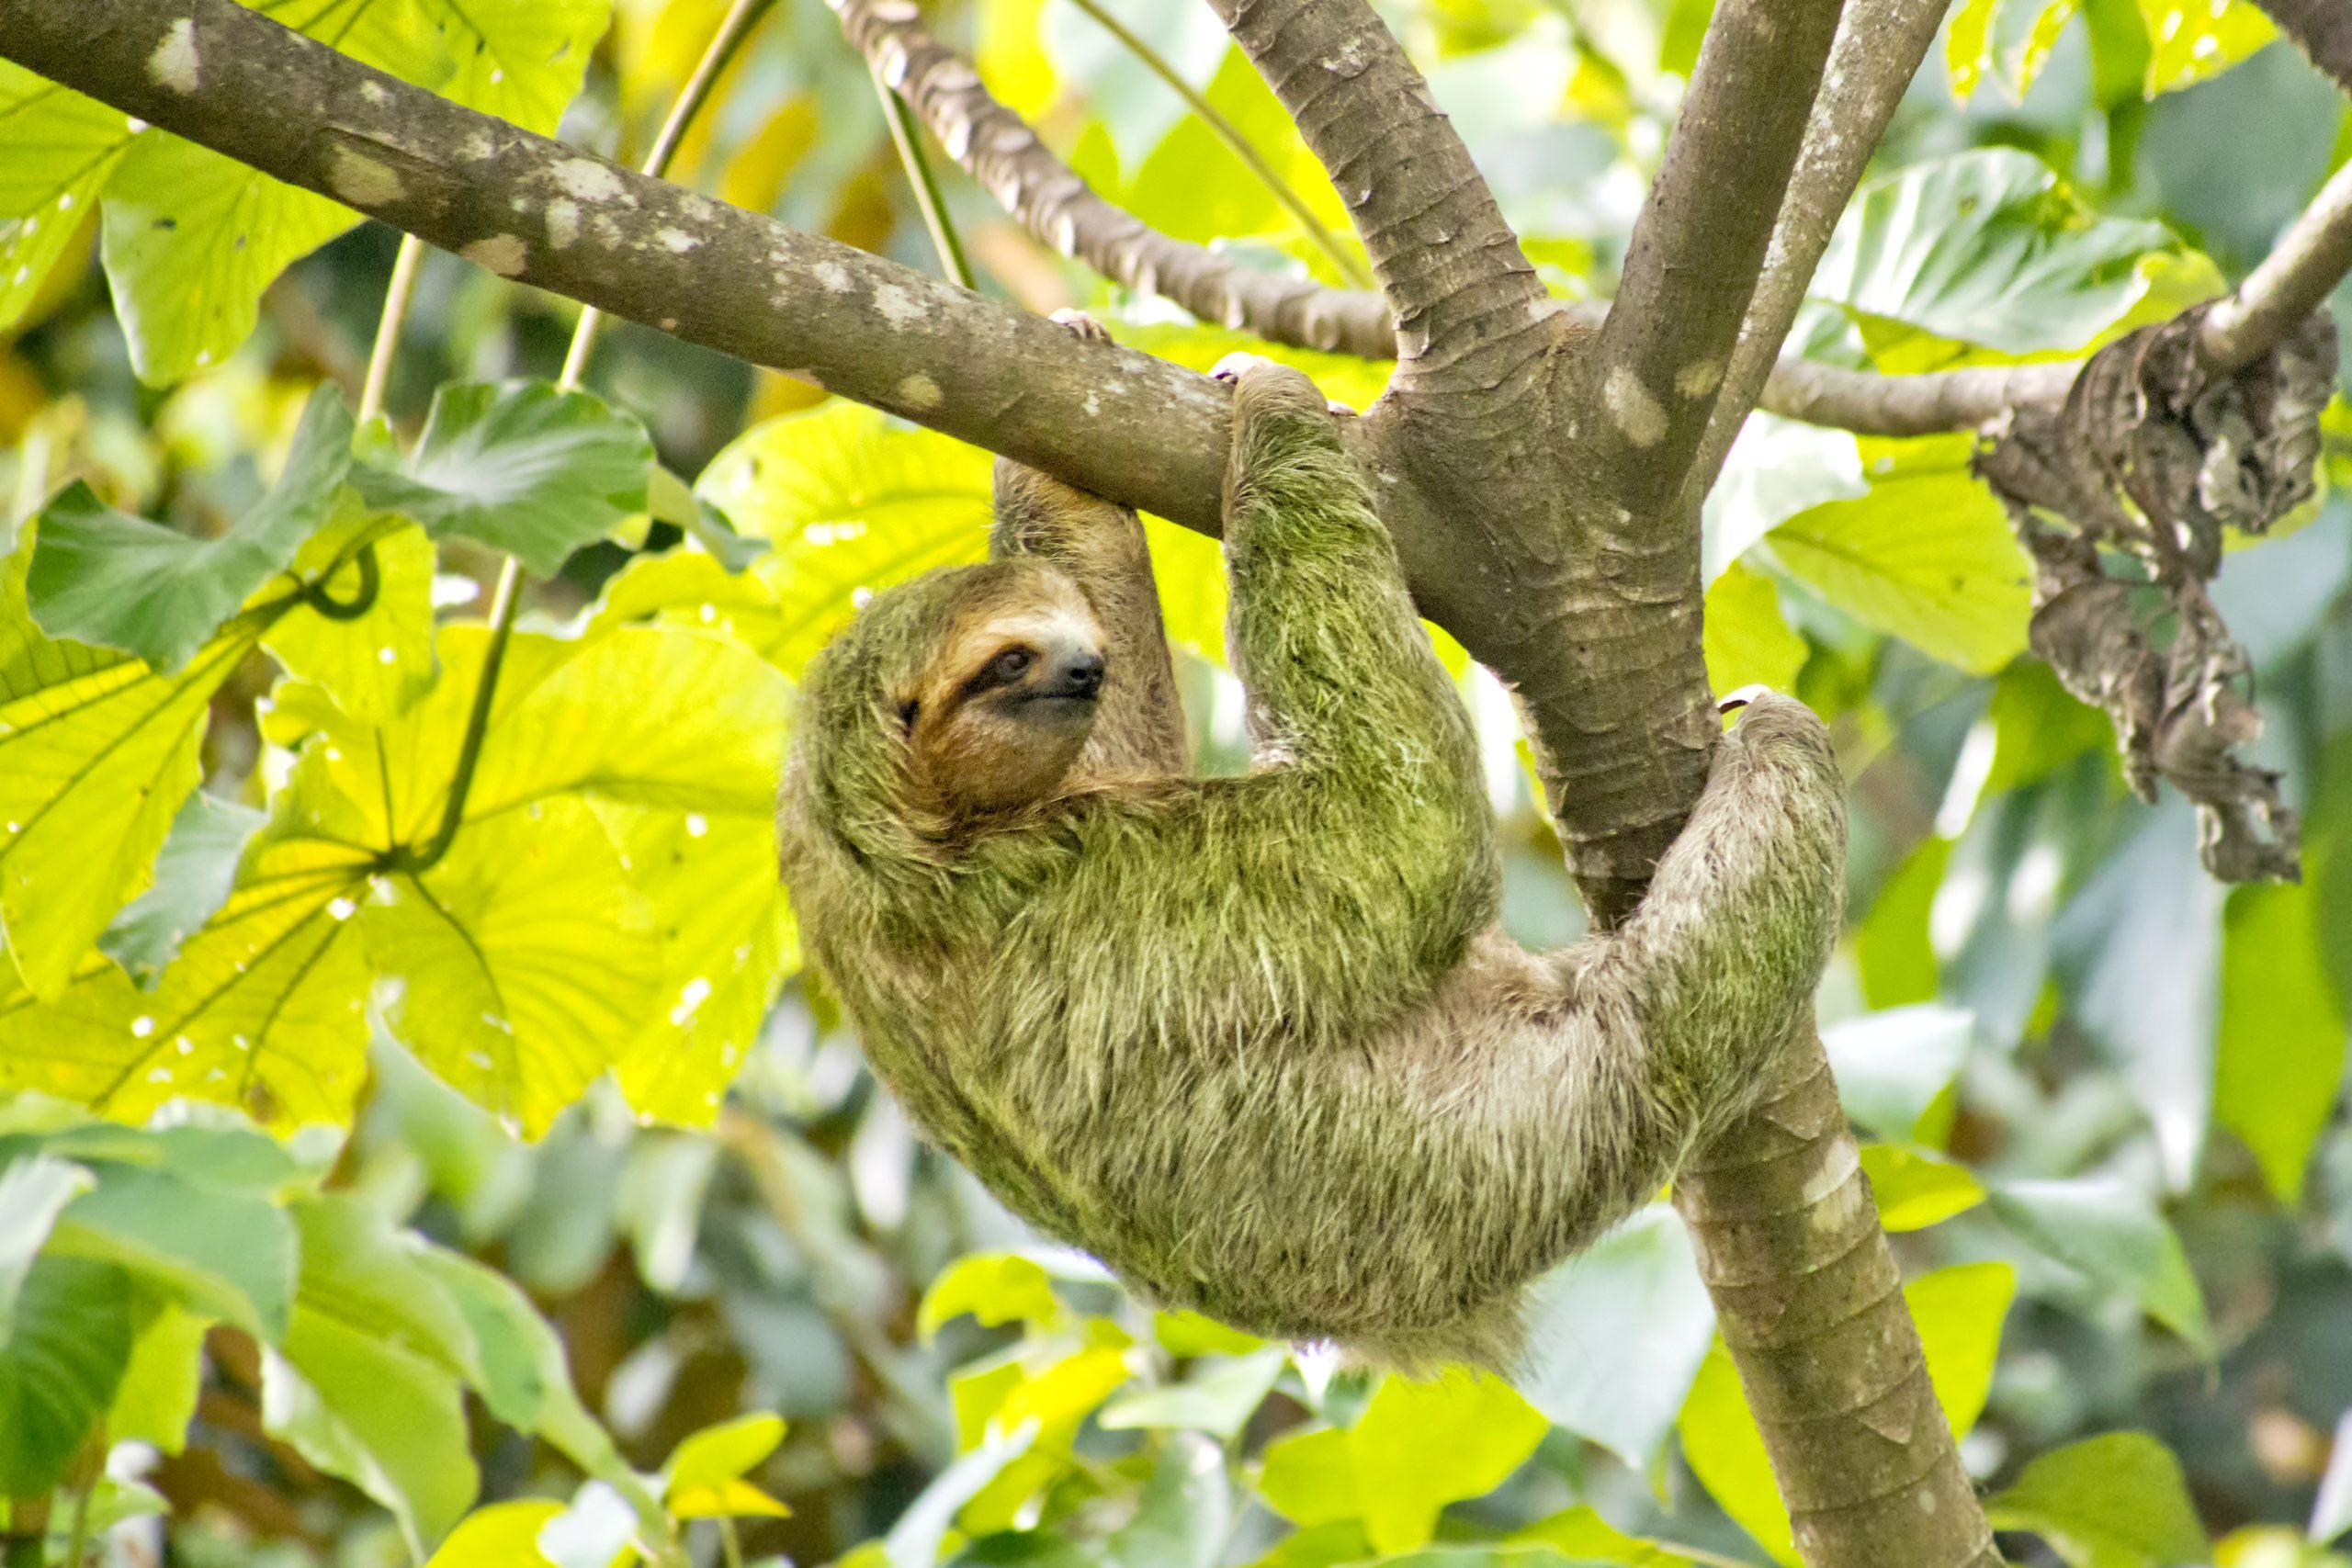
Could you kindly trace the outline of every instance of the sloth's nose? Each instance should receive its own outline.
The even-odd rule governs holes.
[[[1105,661],[1101,654],[1089,650],[1072,650],[1057,656],[1049,671],[1046,685],[1051,694],[1087,697],[1097,695],[1105,675]]]

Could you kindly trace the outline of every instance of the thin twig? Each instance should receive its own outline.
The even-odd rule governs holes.
[[[1243,133],[1157,51],[1096,0],[1070,0],[1169,86],[1295,219],[1312,243],[1326,254],[1347,281],[1360,289],[1374,287],[1369,269],[1323,225],[1302,197],[1263,157]]]
[[[945,276],[967,290],[975,288],[974,272],[944,204],[937,181],[918,140],[913,112],[875,63],[869,61],[869,73],[909,184]]]
[[[416,284],[425,244],[413,235],[402,235],[388,286],[362,390],[357,418],[362,426],[381,414],[395,351]]]

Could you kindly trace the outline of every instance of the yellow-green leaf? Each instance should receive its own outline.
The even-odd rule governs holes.
[[[1360,1517],[1362,1504],[1346,1430],[1325,1427],[1284,1435],[1267,1446],[1257,1482],[1258,1490],[1269,1507],[1296,1525],[1310,1527]]]
[[[1864,468],[1872,487],[1868,496],[1815,506],[1780,525],[1768,538],[1773,553],[1786,569],[1843,611],[1931,656],[1975,672],[1996,671],[2024,649],[2030,602],[2030,568],[1996,500],[1967,471],[1968,436],[1905,442],[1862,442]]]
[[[1357,1479],[1361,1514],[1373,1544],[1385,1553],[1409,1551],[1431,1540],[1439,1512],[1449,1503],[1484,1495],[1498,1485],[1532,1454],[1549,1426],[1509,1384],[1485,1373],[1470,1374],[1457,1369],[1430,1382],[1387,1377],[1347,1437],[1348,1452]]]
[[[16,326],[96,209],[96,198],[136,133],[135,123],[121,112],[47,81],[10,62],[0,62],[0,143],[8,152],[0,162],[0,333]]]
[[[600,1074],[612,1066],[654,1010],[662,963],[647,908],[621,867],[619,853],[587,802],[556,796],[466,827],[442,860],[421,874],[379,878],[366,911],[367,948],[379,974],[401,987],[384,1012],[390,1032],[444,1079],[534,1139]]]
[[[344,712],[365,723],[386,723],[405,714],[433,683],[435,669],[431,588],[437,558],[423,530],[368,513],[346,491],[344,511],[298,553],[291,570],[315,587],[328,609],[306,602],[291,610],[265,634],[262,644],[292,675],[325,687]],[[356,614],[344,614],[334,607],[364,605]]]
[[[494,1504],[470,1512],[440,1544],[426,1563],[426,1568],[505,1568],[548,1563],[537,1542],[540,1529],[565,1511],[562,1505],[554,1501],[531,1500]]]
[[[922,1297],[917,1323],[918,1334],[927,1341],[952,1319],[967,1314],[985,1327],[1013,1322],[1052,1323],[1065,1311],[1053,1292],[1047,1274],[1035,1260],[1016,1254],[979,1254],[959,1258],[934,1280]]]
[[[1883,1227],[1891,1233],[1923,1229],[1971,1209],[1984,1200],[1986,1192],[1964,1167],[1927,1150],[1902,1145],[1871,1144],[1860,1150],[1861,1165],[1871,1182]]]
[[[2289,1206],[2299,1201],[2311,1155],[2331,1116],[2344,1076],[2346,1055],[2346,1022],[2326,971],[2318,935],[2319,895],[2311,886],[2269,885],[2234,889],[2226,909],[2214,1115],[2253,1150],[2272,1192]]]
[[[1987,1517],[1998,1529],[2030,1530],[2045,1538],[2074,1568],[2163,1568],[2208,1561],[2210,1547],[2177,1459],[2157,1438],[2142,1432],[2116,1432],[2090,1438],[2041,1456],[2029,1462],[2011,1485],[1986,1502]]]
[[[2238,0],[2218,6],[2210,0],[2139,0],[2139,9],[2152,45],[2143,89],[2149,98],[2193,85],[2217,74],[2252,54],[2278,36],[2273,24],[2253,5]]]
[[[775,1451],[786,1432],[786,1421],[779,1416],[763,1413],[745,1416],[694,1433],[677,1444],[666,1467],[665,1498],[673,1499],[681,1488],[713,1487],[742,1477]]]
[[[1781,611],[1777,588],[1770,578],[1735,560],[1706,590],[1702,638],[1710,684],[1720,694],[1758,682],[1781,692],[1791,692],[1808,651],[1805,640],[1789,626]]]

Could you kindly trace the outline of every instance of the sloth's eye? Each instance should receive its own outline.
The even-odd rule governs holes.
[[[1034,655],[1026,649],[1014,648],[999,654],[989,666],[988,674],[992,682],[1006,683],[1018,682],[1034,661]]]

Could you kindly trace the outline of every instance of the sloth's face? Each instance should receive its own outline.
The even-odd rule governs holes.
[[[976,583],[975,602],[963,607],[936,648],[920,682],[900,703],[918,784],[933,800],[958,817],[1002,812],[1045,798],[1063,784],[1091,731],[1106,672],[1102,634],[1085,599],[1069,580],[1047,570],[1030,570],[1006,580]]]

